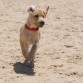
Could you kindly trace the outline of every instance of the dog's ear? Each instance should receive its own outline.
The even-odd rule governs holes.
[[[47,13],[49,9],[49,5],[46,9]]]
[[[35,8],[35,7],[36,6],[32,5],[28,8],[27,12],[34,12]]]
[[[49,6],[47,7],[46,8],[43,12],[44,18],[46,18],[49,8]]]

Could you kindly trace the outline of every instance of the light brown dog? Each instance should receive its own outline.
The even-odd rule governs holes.
[[[28,10],[29,15],[27,20],[24,26],[21,28],[20,33],[20,42],[22,53],[25,59],[25,62],[24,63],[30,67],[32,67],[33,69],[34,65],[34,61],[35,55],[37,48],[40,37],[40,35],[39,28],[44,26],[45,23],[44,20],[46,17],[47,13],[49,9],[49,7],[48,7],[45,9],[44,10],[39,8],[35,8],[35,6],[30,6]],[[30,50],[29,52],[29,45],[33,45],[32,46]]]

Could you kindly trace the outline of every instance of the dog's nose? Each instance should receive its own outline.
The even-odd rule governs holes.
[[[46,23],[44,21],[40,21],[40,24],[43,25]]]

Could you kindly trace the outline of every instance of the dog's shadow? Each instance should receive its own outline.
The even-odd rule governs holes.
[[[23,63],[19,62],[18,62],[13,65],[14,67],[14,71],[18,74],[25,74],[30,76],[34,76],[35,74],[34,69],[33,68],[29,68],[29,67],[23,65]]]

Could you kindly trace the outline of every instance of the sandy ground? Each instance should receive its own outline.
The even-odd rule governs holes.
[[[0,83],[83,83],[83,0],[0,0]],[[40,29],[41,33],[41,39],[39,45],[38,52],[37,50],[35,61],[35,66],[34,70],[32,70],[21,64],[24,60],[20,50],[19,38],[19,34],[20,28],[25,22],[28,15],[27,13],[27,9],[29,5],[30,5],[33,4],[39,7],[45,7],[49,5],[50,7],[50,9],[48,15],[46,19],[46,24],[44,28]]]

